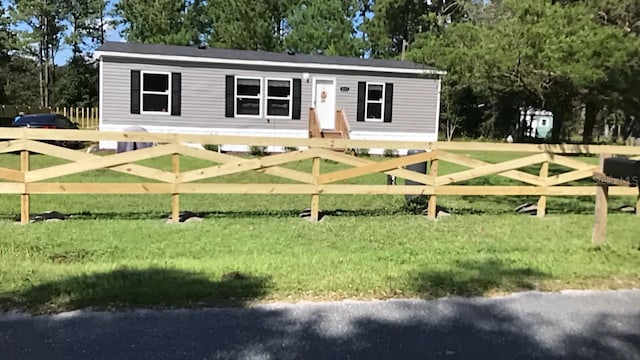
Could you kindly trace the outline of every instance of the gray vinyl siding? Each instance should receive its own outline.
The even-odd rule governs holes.
[[[342,108],[346,111],[352,131],[434,133],[436,126],[438,81],[433,79],[409,78],[370,76],[364,77],[348,75],[342,75],[337,78],[338,84],[338,94],[336,104],[337,109]],[[388,123],[367,121],[363,122],[357,122],[357,90],[359,81],[394,84],[392,122]],[[347,96],[340,96],[340,86],[345,86],[351,89]]]
[[[388,77],[346,73],[338,74],[334,72],[321,73],[309,71],[310,75],[309,81],[302,80],[301,96],[302,100],[302,115],[300,120],[284,119],[272,119],[268,122],[266,116],[262,118],[225,118],[225,76],[230,75],[269,78],[302,78],[303,69],[250,69],[238,67],[224,68],[208,64],[177,63],[160,61],[156,62],[113,59],[107,58],[103,60],[102,107],[102,124],[107,125],[173,126],[179,127],[251,129],[272,130],[308,130],[308,111],[312,104],[313,76],[336,78],[336,109],[345,108],[352,130],[361,131],[434,133],[436,125],[437,99],[438,80],[413,77]],[[180,72],[182,76],[182,97],[181,116],[173,116],[162,114],[130,114],[130,73],[131,69],[149,72]],[[356,122],[357,110],[358,81],[390,82],[394,84],[393,123]],[[340,87],[348,87],[350,91],[342,92]]]

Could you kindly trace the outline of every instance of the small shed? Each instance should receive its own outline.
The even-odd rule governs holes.
[[[532,138],[545,139],[549,136],[551,136],[551,132],[553,128],[553,121],[554,117],[552,112],[544,110],[532,108],[522,109],[521,108],[520,123],[524,128],[524,136]]]

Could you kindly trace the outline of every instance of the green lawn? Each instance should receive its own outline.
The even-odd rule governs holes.
[[[450,209],[454,215],[433,223],[419,214],[422,209],[407,206],[403,196],[321,196],[321,207],[328,215],[321,224],[311,224],[298,217],[299,212],[310,205],[309,196],[254,195],[182,195],[180,208],[206,214],[202,223],[166,224],[162,221],[170,209],[170,197],[162,195],[32,196],[32,213],[55,210],[77,217],[66,222],[17,225],[12,221],[19,212],[18,196],[0,195],[0,298],[0,308],[22,308],[37,312],[60,311],[85,307],[178,306],[242,305],[252,301],[359,298],[428,297],[451,295],[485,295],[527,289],[554,290],[568,288],[616,288],[640,285],[640,219],[613,211],[618,205],[635,203],[635,198],[615,198],[611,205],[608,244],[595,250],[590,243],[593,220],[593,198],[550,198],[549,215],[545,219],[513,214],[513,208],[524,202],[536,202],[536,197],[438,197],[439,204]],[[133,177],[105,171],[97,171],[63,178],[59,181],[138,181]],[[225,177],[227,182],[279,181],[271,176],[242,174]],[[477,158],[491,162],[509,159],[516,154],[472,153]],[[472,184],[513,184],[508,180],[493,176],[468,182]],[[385,183],[384,174],[353,179],[351,183]],[[0,166],[17,168],[17,155],[0,155]],[[32,156],[33,169],[54,163],[49,157]],[[183,170],[206,166],[206,162],[183,158]],[[171,168],[167,157],[145,162],[156,167]],[[326,161],[322,163],[323,172],[334,171],[342,166]],[[291,164],[290,167],[310,171],[309,160]],[[440,168],[442,174],[463,168],[443,163]],[[536,173],[536,167],[525,170]]]

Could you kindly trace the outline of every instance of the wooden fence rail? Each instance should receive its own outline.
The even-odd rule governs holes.
[[[273,138],[130,132],[114,132],[9,128],[0,130],[0,139],[12,139],[0,143],[0,153],[20,152],[20,170],[0,167],[0,194],[21,194],[21,222],[29,222],[29,195],[34,194],[165,194],[172,196],[172,219],[178,222],[180,194],[204,193],[209,194],[303,194],[311,196],[311,212],[313,220],[318,220],[320,196],[325,194],[410,195],[429,195],[428,217],[436,218],[436,196],[462,195],[539,196],[538,216],[545,216],[547,196],[597,196],[599,187],[594,181],[592,185],[570,185],[573,181],[591,178],[600,167],[566,155],[571,154],[615,154],[640,159],[640,147],[616,146],[516,144],[486,143],[368,141],[364,140],[326,139]],[[38,140],[127,141],[154,142],[155,146],[128,152],[102,156],[52,145]],[[220,153],[188,146],[188,143],[298,147],[304,149],[254,158]],[[104,169],[137,176],[145,180],[135,183],[87,183],[51,182],[55,178],[99,169]],[[224,183],[206,183],[211,179],[248,171],[255,171],[286,179],[295,184],[260,183],[248,184]],[[428,151],[400,157],[375,160],[353,156],[334,150],[359,148],[423,149]],[[423,185],[358,185],[341,183],[347,180],[374,173],[382,173],[417,182]],[[455,151],[495,151],[521,153],[520,157],[497,163],[489,163],[461,154]],[[504,186],[472,186],[459,183],[491,175],[496,175],[517,181],[520,185]],[[29,168],[30,153],[39,153],[70,161],[65,164],[36,169]],[[172,166],[170,171],[139,165],[137,162],[160,156],[172,156]],[[182,172],[180,165],[180,157],[190,157],[211,162],[211,166]],[[608,190],[608,196],[637,196],[640,212],[640,198],[637,187],[611,186]],[[350,166],[345,169],[329,172],[321,172],[321,158]],[[282,165],[303,160],[312,160],[310,172],[289,169]],[[443,175],[437,171],[443,161],[468,168]],[[406,169],[408,165],[424,162],[431,164],[429,173],[425,174]],[[559,174],[549,175],[550,164],[557,164],[569,170]],[[538,173],[524,172],[521,168],[539,166]]]

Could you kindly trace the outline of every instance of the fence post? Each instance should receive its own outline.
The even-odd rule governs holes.
[[[592,237],[592,241],[593,245],[601,245],[606,241],[608,206],[608,194],[609,186],[605,181],[601,180],[597,184],[596,190],[595,207],[595,219]],[[611,155],[601,153],[598,171],[603,174],[604,164],[604,160]]]
[[[547,195],[543,195],[539,197],[537,208],[537,217],[541,218],[545,217],[546,213],[547,201]],[[539,179],[545,184],[542,188],[546,191],[547,187],[546,184],[549,171],[549,163],[550,162],[546,161],[541,164],[539,175]]]
[[[321,158],[319,157],[314,157],[313,160],[312,168],[313,184],[316,186],[315,191],[312,195],[311,208],[311,222],[319,222],[319,204],[318,177],[320,176],[320,172]]]
[[[171,217],[173,222],[179,222],[179,195],[177,192],[177,182],[174,185],[174,190],[172,194],[172,208]],[[176,180],[180,172],[180,154],[174,153],[172,156],[172,171],[176,176]]]
[[[433,188],[435,192],[436,186],[435,182],[438,174],[438,157],[439,153],[438,150],[431,150],[436,152],[434,159],[433,158],[430,162],[429,176],[433,179]],[[428,211],[427,215],[429,219],[434,220],[437,218],[437,196],[434,194],[429,197],[428,206]]]
[[[25,224],[29,223],[30,213],[30,197],[27,190],[26,174],[29,170],[30,161],[29,156],[29,150],[22,150],[20,154],[20,158],[21,170],[23,177],[23,183],[24,189],[21,195],[21,211],[20,220],[21,224]]]
[[[636,205],[636,216],[639,216],[640,218],[640,184],[635,185],[638,187],[639,194],[638,195]]]

